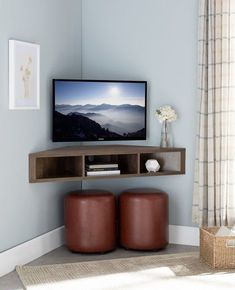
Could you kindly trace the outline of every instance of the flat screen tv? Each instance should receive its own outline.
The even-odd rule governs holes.
[[[53,79],[53,142],[78,141],[101,141],[124,140],[146,140],[146,105],[147,85],[147,81],[123,81],[77,80]]]

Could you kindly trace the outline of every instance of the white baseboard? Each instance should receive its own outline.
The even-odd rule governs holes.
[[[0,253],[0,277],[14,270],[16,265],[23,265],[28,263],[36,259],[57,248],[64,244],[64,227],[60,227],[43,235],[38,237],[31,240],[4,252]],[[169,225],[169,242],[175,244],[199,246],[199,228],[181,226]]]
[[[188,245],[195,246],[199,246],[199,228],[197,227],[178,226],[174,225],[169,225],[169,243],[176,244]]]
[[[64,244],[64,227],[60,227],[40,236],[33,239],[1,253],[0,254],[0,277],[14,270],[16,265],[23,265],[28,263],[36,259],[57,248]]]

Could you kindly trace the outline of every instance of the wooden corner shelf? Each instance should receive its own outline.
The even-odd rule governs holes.
[[[103,146],[89,146],[67,147],[34,153],[29,154],[29,182],[33,183],[40,182],[63,181],[69,181],[84,180],[106,178],[120,178],[144,176],[156,176],[185,174],[185,148],[164,148],[148,146],[114,145],[105,145]],[[117,163],[120,170],[120,175],[86,176],[85,165],[91,160],[97,163]],[[149,159],[157,159],[161,167],[159,172],[154,173],[148,173],[145,167],[145,162]]]

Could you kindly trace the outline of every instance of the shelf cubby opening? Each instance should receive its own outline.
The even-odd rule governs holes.
[[[160,166],[160,168],[159,173],[168,172],[183,173],[184,169],[183,167],[182,169],[182,156],[180,151],[176,152],[162,152],[148,153],[144,153],[140,154],[140,174],[147,173],[147,168],[146,170],[145,164],[148,159],[155,159],[159,162]]]
[[[96,155],[86,156],[85,159],[85,164],[104,164],[102,163],[118,164],[118,168],[121,172],[121,174],[137,174],[137,166],[138,162],[137,158],[137,154],[119,154],[115,155]]]
[[[36,179],[43,179],[71,177],[81,177],[82,175],[82,157],[80,156],[67,156],[65,157],[39,157],[37,158],[36,167]]]

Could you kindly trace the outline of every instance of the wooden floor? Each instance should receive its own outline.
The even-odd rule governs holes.
[[[43,256],[28,264],[31,265],[41,265],[61,263],[69,263],[87,261],[102,260],[109,259],[135,257],[147,255],[153,255],[160,254],[158,255],[173,253],[178,253],[192,251],[198,251],[198,247],[178,245],[170,244],[166,249],[159,251],[131,251],[120,248],[108,253],[104,254],[77,254],[69,252],[65,246],[61,247]],[[23,290],[23,287],[20,281],[16,272],[15,271],[11,273],[0,278],[0,290]]]

